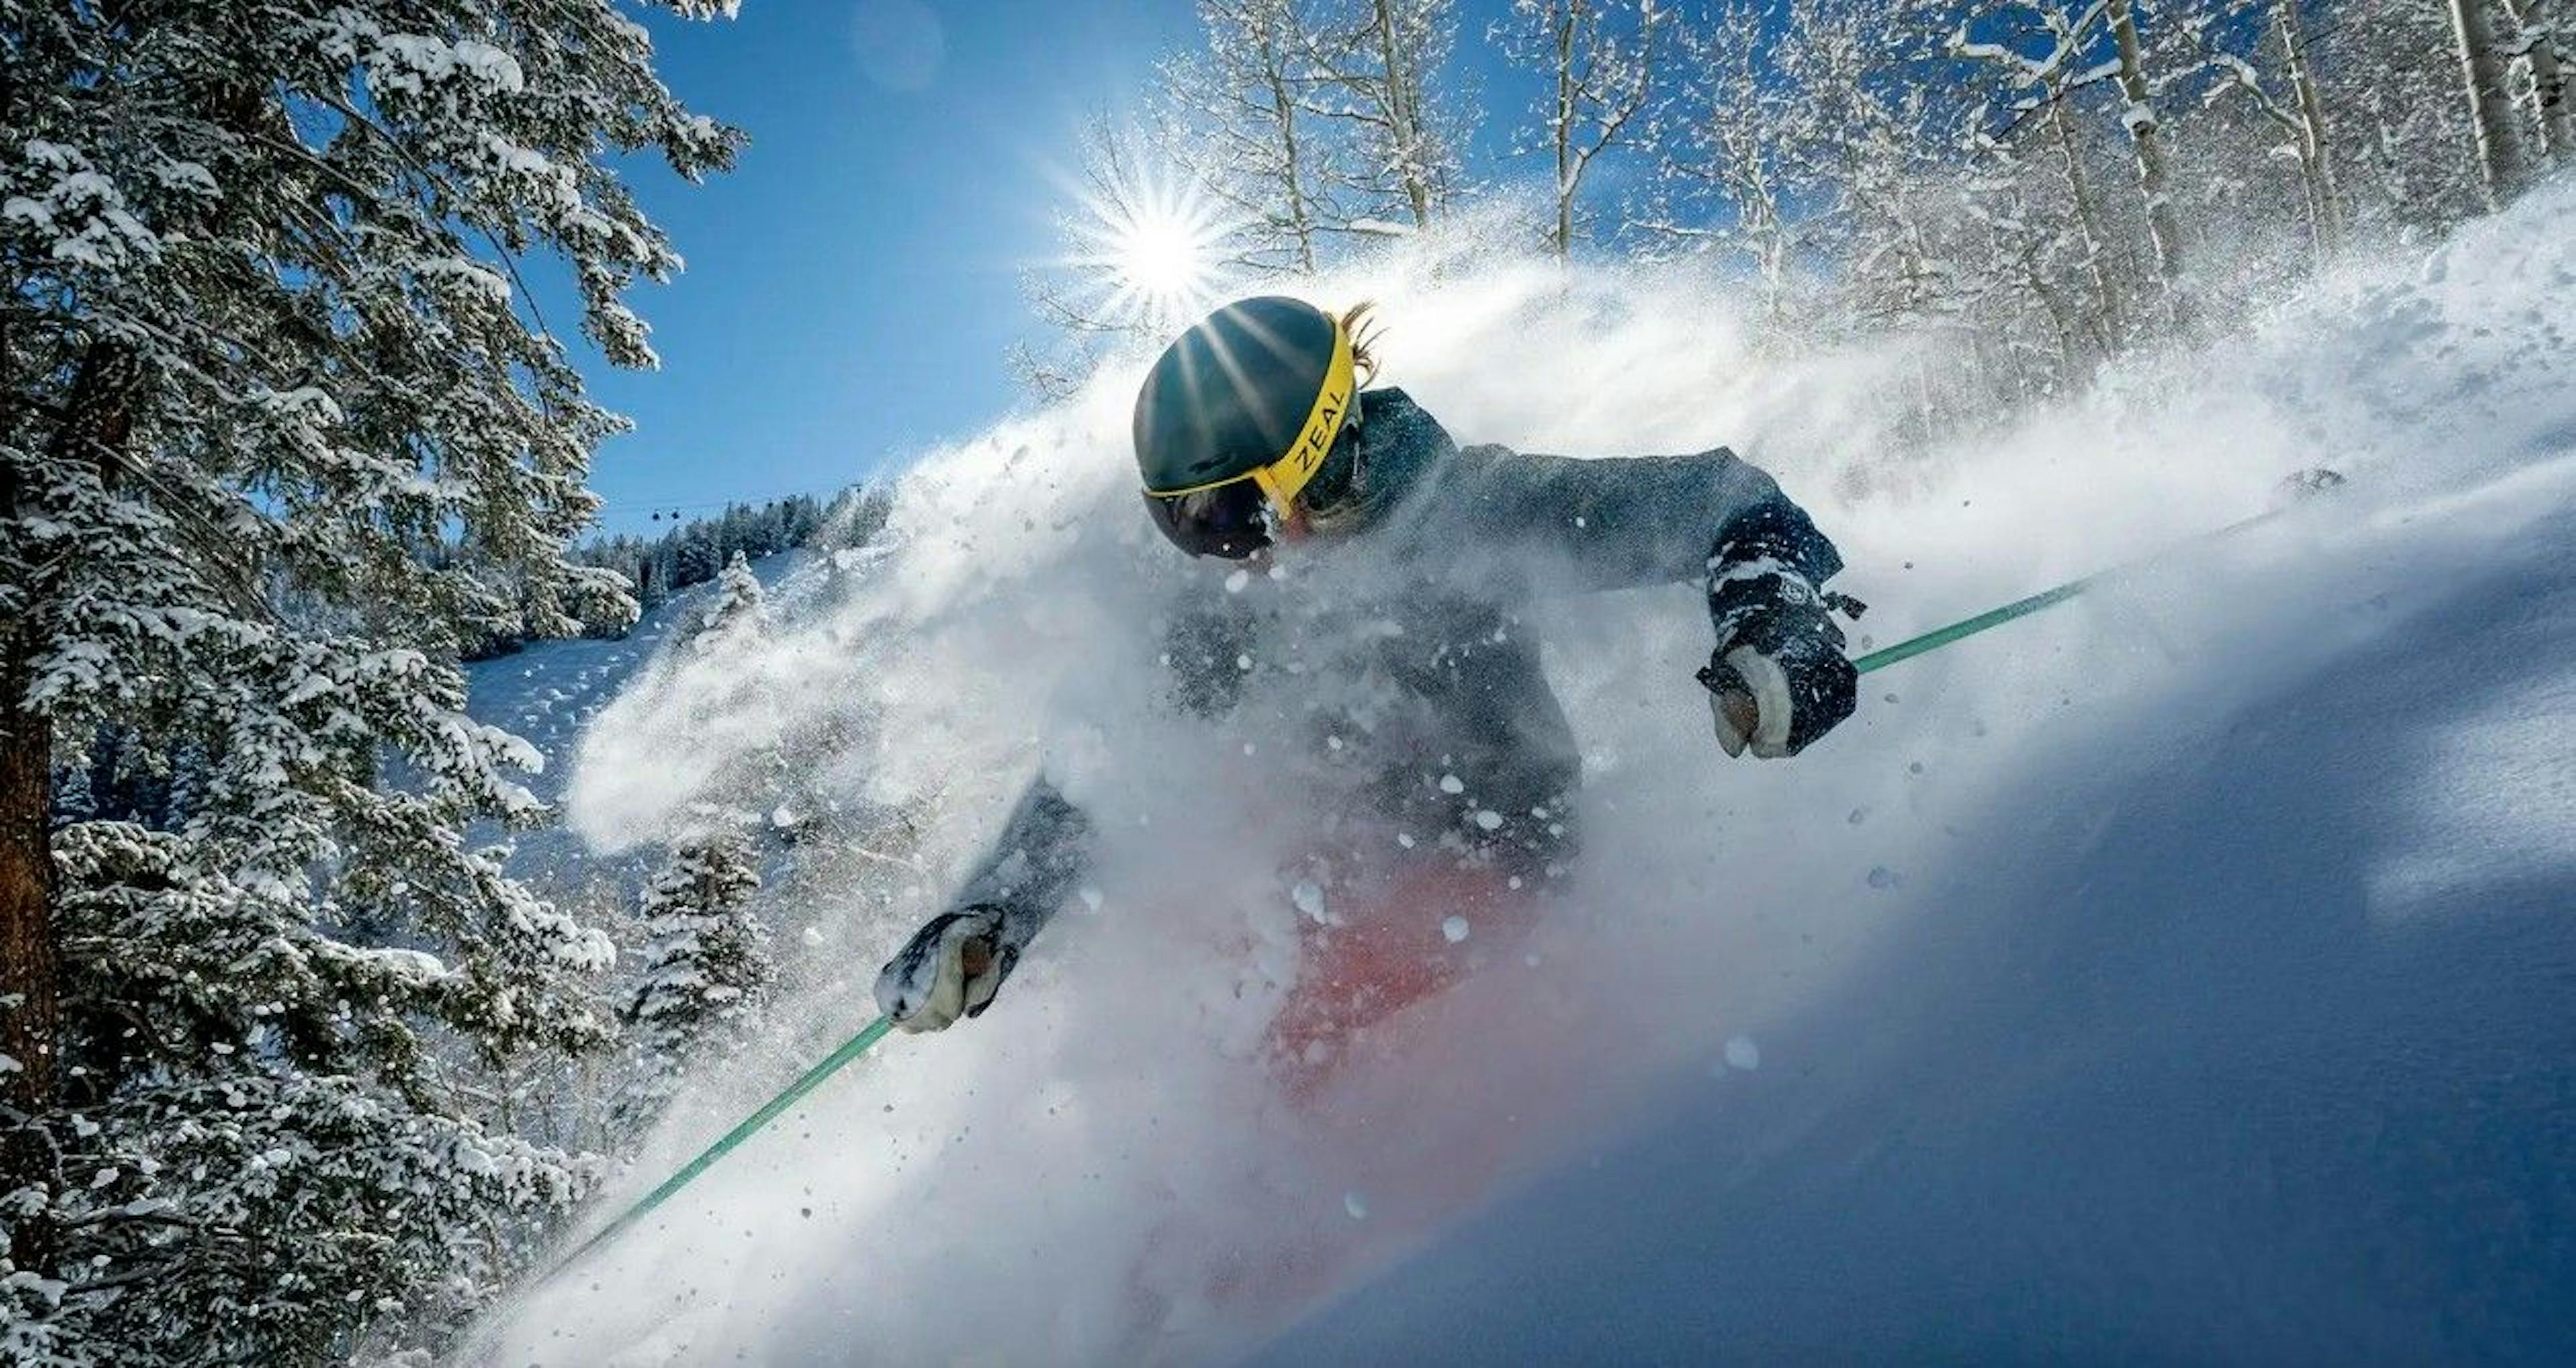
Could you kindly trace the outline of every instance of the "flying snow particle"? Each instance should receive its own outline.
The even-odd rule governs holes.
[[[1463,793],[1464,787],[1463,781],[1453,773],[1442,776],[1438,783],[1439,789],[1444,793],[1454,795]]]
[[[1347,1213],[1354,1220],[1365,1220],[1368,1214],[1368,1206],[1364,1195],[1356,1190],[1346,1192],[1343,1204]]]
[[[1442,921],[1442,933],[1448,942],[1453,944],[1460,943],[1467,939],[1470,933],[1470,924],[1465,917],[1453,914]]]
[[[1250,574],[1248,570],[1238,569],[1229,574],[1224,582],[1225,591],[1230,594],[1241,594],[1250,582]]]
[[[1291,891],[1291,900],[1299,912],[1320,923],[1324,920],[1327,905],[1325,892],[1319,884],[1312,880],[1304,880],[1296,884]]]
[[[1748,1036],[1740,1034],[1729,1039],[1724,1046],[1725,1063],[1734,1068],[1749,1071],[1758,1069],[1761,1062],[1760,1050],[1754,1041]]]
[[[1497,830],[1503,825],[1504,819],[1499,812],[1486,808],[1475,813],[1473,820],[1480,829],[1489,832]]]

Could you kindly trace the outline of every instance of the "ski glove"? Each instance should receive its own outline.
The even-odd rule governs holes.
[[[989,905],[973,905],[932,918],[880,972],[874,990],[880,1008],[895,1026],[911,1033],[944,1030],[961,1018],[978,1017],[988,1006],[1017,961],[1018,947],[1002,942],[1003,910]]]
[[[1773,556],[1761,555],[1730,562],[1711,577],[1710,604],[1720,643],[1697,678],[1709,689],[1717,739],[1728,757],[1741,756],[1748,748],[1760,759],[1795,755],[1851,714],[1856,704],[1857,672],[1843,652],[1845,635],[1831,619],[1828,598],[1803,576]]]

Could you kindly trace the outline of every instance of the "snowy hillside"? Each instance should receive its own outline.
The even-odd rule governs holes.
[[[938,1037],[893,1039],[576,1275],[534,1294],[493,1325],[495,1362],[1611,1361],[1865,1359],[2563,1360],[2576,1353],[2576,1015],[2576,337],[2576,187],[2561,184],[2442,247],[2387,251],[2209,350],[2136,365],[2079,400],[1934,451],[1907,447],[1902,354],[1776,356],[1758,349],[1717,288],[1533,270],[1342,283],[1383,302],[1389,374],[1464,438],[1593,455],[1734,443],[1778,474],[1843,545],[1877,645],[2260,511],[2285,471],[2326,463],[2353,477],[2343,495],[2044,615],[1869,677],[1858,718],[1793,763],[1725,762],[1690,677],[1707,633],[1687,588],[1564,603],[1545,616],[1549,671],[1586,750],[1587,844],[1571,889],[1533,940],[1406,1024],[1402,1049],[1351,1073],[1322,1112],[1284,1105],[1251,1061],[1295,919],[1260,812],[1265,736],[1162,717],[1152,618],[1183,566],[1136,516],[1124,442],[1134,371],[924,461],[902,490],[882,565],[843,580],[767,649],[600,708],[566,787],[573,829],[603,850],[654,838],[739,749],[794,733],[845,738],[809,765],[866,798],[924,809],[921,887],[810,909],[821,987],[781,1009],[821,1051],[868,1019],[873,968],[928,912],[1039,763],[1103,821],[1101,868],[985,1018]],[[784,1081],[734,1068],[697,1080],[632,1179],[639,1190]],[[498,707],[578,717],[633,659],[577,643]]]
[[[1274,1364],[1735,1361],[2566,1362],[2576,1345],[2576,926],[2576,459],[2557,463],[2313,547],[2283,586],[2276,565],[2242,567],[2266,604],[2219,631],[2181,629],[2117,702],[2081,698],[2093,681],[2057,670],[2037,643],[1986,643],[1987,667],[2040,669],[2080,699],[2051,718],[1993,728],[2013,758],[1965,788],[1926,775],[1908,798],[1903,887],[1867,909],[1884,928],[1860,964],[1779,1009],[1746,1015],[1681,972],[1646,987],[1709,1042],[1705,1072],[1673,1071],[1655,1116],[1585,1138],[1578,1157],[1259,1355]],[[1768,908],[1783,923],[1860,900],[1845,869],[1817,860],[1815,903]],[[1978,686],[1962,676],[1917,697],[1942,708]],[[1701,965],[1715,986],[1742,966]]]

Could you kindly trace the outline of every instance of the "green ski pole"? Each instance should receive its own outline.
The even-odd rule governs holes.
[[[1923,654],[2074,598],[2106,581],[2179,551],[2216,542],[2275,519],[2287,510],[2275,509],[2187,540],[2150,557],[2085,576],[1864,655],[1854,661],[1855,670],[1864,675]]]
[[[766,1126],[842,1068],[864,1053],[892,1029],[892,1020],[882,1014],[650,1192],[638,1200],[576,1248],[546,1276],[549,1281],[613,1239],[669,1199],[723,1157]]]

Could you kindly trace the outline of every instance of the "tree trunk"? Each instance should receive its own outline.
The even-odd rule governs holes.
[[[2285,50],[2285,68],[2299,112],[2301,168],[2311,206],[2313,242],[2321,258],[2341,246],[2343,211],[2330,160],[2331,143],[2327,136],[2321,98],[2307,52],[2304,30],[2298,11],[2299,0],[2275,0],[2275,22]]]
[[[2545,153],[2553,165],[2576,164],[2576,106],[2572,108],[2569,65],[2562,57],[2568,34],[2555,20],[2569,0],[2507,0],[2508,12],[2519,31],[2516,41],[2530,65],[2537,114]]]
[[[0,1052],[15,1062],[0,1093],[14,1111],[32,1115],[47,1111],[55,1095],[55,1046],[59,1016],[56,950],[52,918],[52,875],[47,808],[52,757],[50,724],[22,705],[31,681],[35,643],[26,624],[18,623],[0,644],[0,744],[0,1000]]]
[[[1573,223],[1573,205],[1578,169],[1573,147],[1575,106],[1574,43],[1580,0],[1564,0],[1557,12],[1556,43],[1556,115],[1554,133],[1556,216],[1550,239],[1553,251],[1561,260],[1569,255]]]
[[[2152,244],[2170,318],[2178,328],[2188,328],[2193,320],[2184,282],[2184,254],[2179,222],[2171,204],[2167,169],[2150,87],[2144,73],[2143,52],[2131,0],[2108,0],[2107,10],[2118,53],[2118,82],[2127,103],[2122,115],[2136,155],[2139,187],[2145,206]]]
[[[2473,124],[2481,182],[2490,211],[2499,209],[2521,189],[2523,178],[2519,142],[2488,0],[2450,0],[2451,15],[2461,60],[2465,91]]]
[[[52,913],[53,874],[48,827],[48,804],[52,755],[50,723],[25,707],[39,643],[33,623],[23,618],[0,625],[0,1054],[8,1057],[0,1088],[0,1194],[47,1178],[50,1168],[46,1147],[34,1126],[52,1110],[56,1096],[59,1019],[59,973]],[[17,1267],[42,1269],[48,1259],[48,1237],[42,1221],[14,1221],[10,1257]],[[0,516],[26,515],[19,468],[0,462]]]
[[[2095,321],[2091,329],[2100,355],[2107,357],[2125,343],[2127,330],[2108,262],[2103,227],[2063,98],[2051,100],[2049,118],[2058,141],[2084,253],[2084,262],[2095,299]]]
[[[1426,158],[1427,144],[1421,100],[1424,75],[1418,68],[1418,55],[1404,49],[1393,0],[1374,0],[1390,137],[1400,155],[1399,181],[1417,230],[1430,227],[1433,203]]]
[[[1281,144],[1282,183],[1288,214],[1287,226],[1293,238],[1300,272],[1311,277],[1316,271],[1315,226],[1311,218],[1301,168],[1302,150],[1299,143],[1296,121],[1296,100],[1286,86],[1285,61],[1275,33],[1265,32],[1260,40],[1263,73],[1270,94]]]
[[[33,614],[0,625],[0,1050],[16,1064],[0,1082],[0,1095],[19,1116],[42,1117],[58,1098],[60,1028],[58,944],[53,918],[54,873],[50,848],[49,809],[53,747],[50,721],[26,706],[37,659],[46,642]],[[100,484],[111,490],[118,484],[116,464],[131,436],[132,357],[118,344],[94,341],[82,351],[60,422],[40,459],[57,463],[95,461]],[[11,1143],[0,1145],[1,1188],[43,1176],[48,1161],[33,1132],[19,1130]],[[23,469],[0,463],[0,509],[15,518],[32,514]],[[32,607],[43,605],[53,591],[49,575],[28,574],[22,566],[24,600]],[[21,1243],[43,1236],[22,1233]]]

